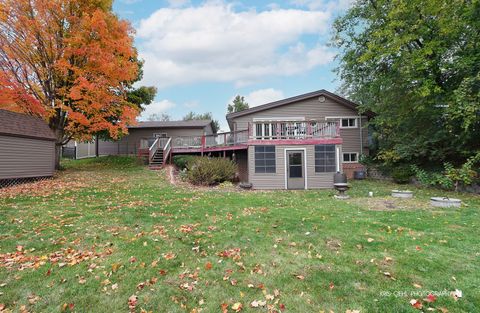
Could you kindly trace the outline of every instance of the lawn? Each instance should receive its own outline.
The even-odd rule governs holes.
[[[55,179],[0,191],[0,310],[27,312],[216,312],[222,311],[263,312],[271,311],[302,312],[419,312],[409,303],[413,298],[421,301],[424,311],[433,307],[438,312],[480,312],[480,302],[480,197],[466,194],[447,194],[462,199],[466,205],[459,209],[433,209],[428,204],[429,197],[446,193],[438,190],[407,187],[415,191],[415,199],[403,201],[389,197],[389,190],[400,187],[389,183],[372,181],[352,182],[351,201],[334,200],[332,190],[313,191],[241,192],[224,189],[209,190],[171,186],[163,171],[150,171],[130,158],[105,158],[66,162],[66,168]],[[450,293],[458,288],[463,297],[455,299]],[[430,302],[423,300],[431,291],[437,295]],[[374,198],[367,197],[369,190],[374,192]]]

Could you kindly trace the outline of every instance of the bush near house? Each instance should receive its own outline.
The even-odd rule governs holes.
[[[197,156],[189,155],[178,155],[173,157],[173,162],[176,167],[181,170],[185,170],[186,169],[189,162],[193,161],[196,157]]]
[[[228,159],[220,158],[197,157],[187,163],[187,168],[186,177],[189,182],[198,185],[212,185],[233,180],[238,166],[232,161]]]

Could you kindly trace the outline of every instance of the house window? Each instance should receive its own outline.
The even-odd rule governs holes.
[[[357,128],[357,119],[355,118],[342,118],[341,121],[340,127],[343,128]]]
[[[275,146],[255,146],[255,173],[276,173],[276,159]]]
[[[336,171],[336,158],[335,145],[315,145],[315,173],[328,173]]]
[[[354,163],[358,162],[358,153],[343,153],[343,163]]]

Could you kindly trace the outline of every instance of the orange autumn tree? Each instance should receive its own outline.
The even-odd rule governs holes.
[[[137,53],[133,45],[133,30],[127,21],[120,20],[112,12],[112,0],[0,0],[0,108],[18,111],[42,117],[49,125],[56,135],[56,164],[58,168],[61,146],[73,138],[87,140],[100,133],[116,138],[127,132],[127,125],[135,123],[135,119],[141,109],[138,105],[127,101],[127,92],[138,78],[141,65],[137,58]]]

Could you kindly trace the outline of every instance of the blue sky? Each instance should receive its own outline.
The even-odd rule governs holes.
[[[226,106],[236,94],[241,94],[253,106],[320,89],[335,91],[339,83],[332,71],[336,65],[334,59],[336,51],[328,45],[333,19],[347,9],[352,0],[227,1],[223,0],[198,1],[190,0],[115,0],[113,9],[121,18],[128,19],[136,30],[136,44],[141,58],[145,60],[143,85],[154,85],[159,89],[154,103],[141,115],[142,120],[155,113],[167,113],[174,119],[179,119],[188,112],[212,112],[215,118],[219,120],[223,129],[227,130],[225,119]]]

